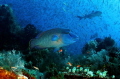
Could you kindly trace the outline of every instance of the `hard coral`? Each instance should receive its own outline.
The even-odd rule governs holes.
[[[5,70],[6,69],[0,69],[0,79],[17,79],[17,76],[14,72]]]
[[[97,53],[99,51],[101,51],[101,49],[111,50],[111,48],[113,48],[115,44],[115,41],[110,37],[106,37],[102,40],[99,40],[98,44],[99,43],[96,49]],[[98,40],[98,39],[97,38],[97,40]],[[100,41],[101,41],[101,42],[100,43]]]
[[[105,37],[104,42],[105,43],[107,47],[112,47],[115,43],[115,41],[110,37]]]
[[[24,75],[29,79],[37,79],[35,77],[24,71],[21,73]]]
[[[93,41],[90,41],[83,47],[82,52],[85,54],[87,54],[92,51],[96,50],[97,46],[98,46],[98,42],[95,40],[91,40]]]
[[[18,43],[16,43],[19,41],[19,38],[16,37],[18,37],[18,33],[19,33],[21,29],[20,30],[20,26],[18,26],[18,25],[14,19],[14,17],[13,13],[12,8],[9,8],[11,7],[6,4],[3,5],[0,5],[0,13],[1,11],[0,16],[0,37],[1,35],[0,42],[0,50],[7,49],[5,50],[10,50],[14,48],[18,48]],[[17,42],[15,41],[17,40]]]

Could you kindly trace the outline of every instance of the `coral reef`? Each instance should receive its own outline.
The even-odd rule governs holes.
[[[17,79],[18,78],[16,74],[14,72],[5,70],[6,69],[0,69],[0,79]]]
[[[0,11],[3,13],[0,13],[0,37],[1,35],[0,42],[0,50],[4,50],[3,49],[7,50],[11,50],[13,49],[26,51],[29,45],[29,41],[33,38],[38,34],[38,30],[36,29],[34,25],[30,24],[28,24],[25,28],[21,28],[17,23],[15,20],[15,18],[14,18],[12,9],[6,4],[4,5],[0,5]]]
[[[91,67],[69,67],[71,68],[67,67],[64,72],[62,72],[65,76],[65,78],[69,79],[70,77],[74,77],[71,79],[82,79],[87,78],[85,79],[93,78],[97,79],[102,78],[111,78],[109,77],[108,76],[107,71],[103,70],[105,71],[99,71],[101,70],[94,71],[89,68]]]
[[[99,52],[93,54],[89,56],[84,57],[86,58],[86,61],[85,62],[89,65],[91,65],[91,63],[93,67],[90,67],[95,70],[96,70],[100,68],[102,69],[104,64],[108,63],[109,61],[108,51],[107,51],[103,49],[104,50],[102,50]]]
[[[93,51],[97,48],[98,44],[99,43],[95,40],[91,40],[93,41],[90,41],[83,47],[82,52],[84,54],[91,54],[91,51]]]
[[[15,41],[19,43],[19,50],[23,50],[24,53],[25,51],[25,53],[29,51],[27,51],[29,48],[29,41],[34,38],[35,38],[38,33],[39,33],[41,32],[37,30],[34,25],[30,24],[27,24],[29,25],[25,25],[27,26],[23,28],[21,32],[22,33],[18,33],[20,34],[19,38],[19,42],[17,41]],[[21,37],[22,37],[22,38],[21,39]]]
[[[102,50],[103,49],[108,50],[108,51],[112,49],[114,46],[115,48],[114,44],[115,46],[115,41],[110,37],[105,37],[104,39],[98,38],[97,38],[94,40],[89,41],[87,44],[86,43],[82,50],[83,55],[84,54],[93,53],[91,52],[89,51],[94,51],[98,52]]]
[[[66,65],[68,65],[66,63],[71,59],[65,51],[63,52],[58,53],[57,51],[56,53],[52,51],[54,50],[50,48],[50,49],[35,50],[31,51],[26,57],[26,61],[29,63],[25,66],[28,68],[33,68],[33,66],[38,67],[39,68],[41,72],[45,73],[45,75],[48,79],[49,78],[54,75],[57,75],[60,70]]]
[[[13,50],[11,51],[7,51],[9,52],[5,51],[1,52],[0,55],[0,74],[1,72],[0,77],[3,77],[3,79],[15,79],[19,77],[27,77],[24,79],[39,79],[43,74],[39,72],[40,71],[33,69],[35,70],[32,70],[25,68],[25,62],[22,57],[22,55],[19,51]],[[15,78],[12,78],[13,77]]]
[[[0,37],[1,35],[0,42],[0,68],[0,75],[1,79],[11,79],[9,78],[15,79],[19,77],[19,78],[38,79],[42,78],[55,79],[62,79],[66,78],[67,79],[71,79],[70,76],[73,79],[81,78],[82,79],[87,78],[85,79],[94,78],[120,78],[120,71],[119,73],[120,67],[120,60],[119,62],[120,56],[120,52],[119,48],[115,46],[115,41],[110,37],[105,37],[104,39],[98,38],[94,40],[90,41],[84,46],[82,50],[82,54],[75,56],[70,55],[64,48],[62,48],[58,51],[57,52],[53,52],[53,48],[40,49],[29,49],[29,42],[33,37],[34,39],[36,35],[42,31],[38,30],[37,30],[33,24],[29,24],[25,26],[27,27],[22,28],[17,24],[14,18],[12,9],[7,5],[0,5],[0,12],[1,10],[0,17]],[[10,50],[12,51],[7,51]],[[18,50],[20,51],[15,51]]]
[[[20,28],[15,21],[13,14],[13,12],[11,8],[6,4],[2,5],[0,5],[0,12],[1,10],[0,17],[0,35],[2,33],[3,34],[7,33],[5,32],[13,34],[17,34],[18,31],[19,33]]]
[[[0,57],[2,58],[0,59],[0,66],[2,66],[4,69],[11,70],[11,69],[15,71],[18,71],[18,69],[24,69],[24,64],[25,64],[25,61],[21,58],[22,56],[21,56],[21,53],[19,51],[13,50],[12,51],[8,51],[8,52],[4,51],[0,53]],[[15,68],[17,68],[17,70]],[[17,53],[17,54],[16,53]],[[12,68],[13,67],[13,68]],[[19,71],[20,71],[20,70]]]
[[[96,51],[101,51],[99,50],[103,49],[109,50],[114,47],[115,41],[110,37],[106,37],[101,41],[97,43],[99,43],[96,49]],[[98,40],[97,38],[96,40]]]
[[[13,44],[15,49],[17,45],[15,41],[16,39],[17,41],[17,37],[16,37],[18,33],[21,29],[20,28],[15,21],[14,18],[12,9],[7,5],[6,4],[4,5],[0,5],[0,12],[1,10],[0,17],[0,37],[1,35],[0,42],[0,50],[7,49],[5,50],[12,48],[11,51],[13,48]]]
[[[93,71],[101,70],[103,70],[101,71],[106,70],[109,76],[115,75],[117,79],[118,77],[119,79],[120,74],[119,76],[119,71],[118,71],[120,68],[120,64],[119,59],[120,57],[119,48],[115,46],[115,41],[110,37],[105,37],[104,39],[98,38],[97,37],[93,43],[93,40],[88,43],[83,47],[83,51],[81,52],[84,53],[80,56],[78,56],[78,59],[74,62],[77,63],[81,63],[81,65],[91,67],[89,68]]]

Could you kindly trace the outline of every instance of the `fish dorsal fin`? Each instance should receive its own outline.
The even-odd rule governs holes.
[[[41,33],[40,33],[34,38],[39,38],[41,35]]]
[[[64,29],[62,32],[62,33],[67,34],[68,34],[70,33],[70,29]]]
[[[41,32],[43,33],[39,33],[36,37],[36,38],[40,38],[45,32]]]
[[[59,36],[55,35],[53,35],[51,40],[53,41],[57,41],[59,38]]]

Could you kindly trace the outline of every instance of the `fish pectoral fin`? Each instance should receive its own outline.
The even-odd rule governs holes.
[[[59,36],[55,35],[53,35],[51,40],[53,41],[57,41],[59,38]]]
[[[54,50],[54,52],[56,52],[61,48],[58,47],[57,46]]]

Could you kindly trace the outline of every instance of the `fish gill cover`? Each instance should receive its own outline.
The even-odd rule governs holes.
[[[13,50],[11,49],[21,50],[28,57],[25,57],[26,61],[32,61],[34,65],[41,66],[45,65],[50,68],[50,62],[53,61],[52,66],[52,68],[56,67],[55,63],[56,63],[55,59],[50,60],[46,58],[48,57],[47,56],[51,58],[55,57],[48,53],[53,51],[52,49],[48,49],[40,50],[41,51],[34,50],[35,54],[33,55],[37,56],[32,58],[37,58],[38,54],[41,58],[38,57],[40,63],[42,64],[36,64],[37,60],[32,60],[28,58],[31,57],[33,51],[29,49],[29,41],[34,38],[39,34],[45,31],[50,29],[59,28],[70,29],[75,35],[79,36],[79,40],[77,42],[66,47],[61,48],[58,52],[60,53],[60,55],[64,55],[63,59],[64,59],[68,58],[63,64],[62,60],[57,53],[54,54],[59,60],[62,65],[69,61],[69,55],[70,56],[74,54],[79,54],[83,53],[88,55],[82,57],[87,59],[85,63],[89,64],[90,67],[91,63],[96,67],[96,64],[90,60],[96,61],[92,58],[96,57],[96,60],[100,61],[100,67],[96,68],[102,68],[103,64],[107,67],[108,67],[109,75],[114,75],[114,74],[118,76],[119,72],[116,70],[119,69],[119,62],[115,62],[120,59],[119,58],[120,54],[119,53],[120,42],[119,41],[119,30],[120,32],[119,26],[120,22],[119,21],[120,17],[119,13],[120,9],[120,1],[118,0],[102,0],[98,1],[92,0],[61,0],[57,1],[53,0],[0,0],[0,4],[7,4],[10,6],[4,5],[0,6],[1,13],[0,14],[0,37],[1,35],[0,42],[0,50]],[[59,38],[55,35],[53,39],[51,40],[55,40]],[[111,69],[115,70],[116,73],[112,73]],[[69,53],[68,57],[66,56],[65,52]],[[49,61],[46,65],[44,62],[49,60]],[[101,60],[97,59],[98,56],[100,56]],[[44,54],[40,54],[44,52],[47,52]],[[105,53],[105,56],[101,55]],[[47,68],[44,68],[44,70],[47,70]],[[97,70],[95,69],[93,68],[93,70]],[[70,35],[73,36],[74,38],[74,35]],[[76,61],[78,64],[77,60]],[[97,65],[98,66],[98,62]]]

